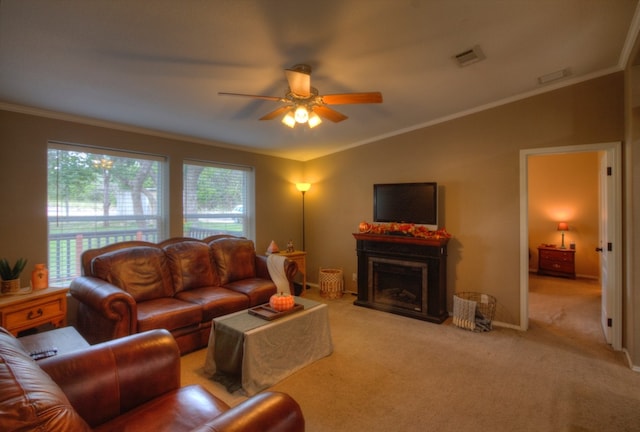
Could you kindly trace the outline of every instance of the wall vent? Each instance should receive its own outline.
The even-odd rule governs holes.
[[[478,62],[485,59],[485,56],[480,46],[476,45],[473,48],[460,53],[454,56],[456,63],[461,67],[467,66]]]

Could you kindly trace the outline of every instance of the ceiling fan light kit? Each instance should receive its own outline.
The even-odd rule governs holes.
[[[325,95],[319,95],[318,90],[310,85],[311,66],[303,64],[299,64],[285,70],[285,75],[289,85],[288,91],[284,97],[267,96],[235,93],[219,92],[219,95],[241,96],[285,103],[285,105],[263,116],[259,120],[270,120],[284,114],[281,122],[292,129],[298,124],[307,124],[311,129],[322,123],[322,118],[338,123],[349,118],[326,105],[382,103],[382,96],[381,92],[352,93]]]
[[[297,123],[299,123],[303,124],[307,122],[309,118],[309,113],[306,107],[302,106],[298,106],[295,110],[294,116]]]
[[[320,116],[313,112],[309,115],[308,123],[307,121],[309,128],[313,128],[317,126],[322,123]]]
[[[295,117],[291,111],[288,111],[282,119],[282,123],[291,128],[295,128],[296,122]]]

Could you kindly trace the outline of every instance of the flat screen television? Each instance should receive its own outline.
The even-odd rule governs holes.
[[[391,222],[404,223],[410,223],[426,225],[429,229],[436,230],[438,222],[438,202],[437,193],[438,187],[436,182],[416,183],[374,184],[374,195],[373,199],[374,207],[374,222],[380,222],[387,223]]]

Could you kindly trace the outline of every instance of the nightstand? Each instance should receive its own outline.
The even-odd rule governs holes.
[[[538,249],[538,275],[545,275],[572,278],[575,279],[575,250],[540,246]]]
[[[67,303],[66,295],[69,290],[67,287],[52,287],[36,291],[26,294],[5,294],[0,296],[0,325],[16,336],[21,331],[36,327],[48,323],[50,323],[56,327],[63,327],[66,325]]]
[[[298,270],[303,276],[303,284],[300,296],[303,296],[306,290],[306,255],[307,253],[304,251],[296,251],[290,252],[280,251],[279,255],[285,256],[288,259],[295,262],[297,264]]]

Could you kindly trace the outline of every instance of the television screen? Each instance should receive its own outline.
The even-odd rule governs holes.
[[[374,222],[388,222],[409,223],[429,225],[429,229],[437,229],[438,216],[437,201],[437,183],[433,182],[418,183],[374,184]]]

